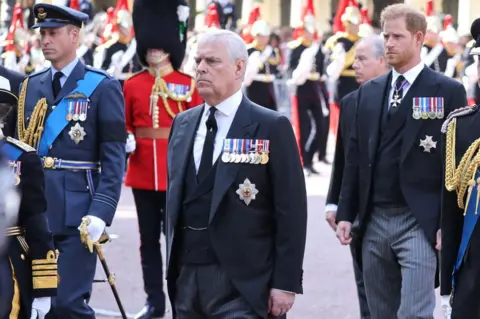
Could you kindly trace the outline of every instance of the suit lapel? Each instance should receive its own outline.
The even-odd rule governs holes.
[[[72,91],[77,87],[77,81],[84,78],[85,70],[85,66],[79,61],[74,68],[64,84],[57,97],[56,97],[54,101],[54,105],[56,105],[60,102],[63,97]],[[50,84],[50,88],[52,87]],[[51,76],[50,79],[51,81]]]
[[[171,141],[173,144],[171,152],[172,156],[171,164],[176,166],[176,168],[172,173],[175,175],[176,183],[170,183],[178,188],[169,191],[179,194],[183,193],[184,184],[188,161],[192,155],[195,136],[201,117],[203,113],[204,107],[196,107],[191,110],[188,115],[183,118],[178,128],[175,128],[176,131],[175,140]],[[169,203],[171,206],[171,213],[173,217],[173,222],[175,226],[182,202],[183,196],[173,197],[178,200],[174,203]]]
[[[42,94],[47,100],[48,105],[53,105],[54,97],[53,98],[52,83],[52,72],[50,68],[49,70],[43,73],[40,77],[40,81],[42,84],[39,88]]]
[[[385,111],[385,95],[388,94],[389,84],[391,80],[391,71],[371,81],[372,87],[369,93],[368,102],[369,102],[365,110],[358,110],[358,112],[365,112],[365,114],[361,114],[362,118],[364,115],[368,120],[364,122],[369,127],[365,130],[369,130],[368,151],[370,163],[374,160],[377,150],[381,124],[383,115]],[[379,94],[379,92],[383,92],[383,94]]]
[[[225,194],[227,190],[233,182],[242,164],[222,163],[220,154],[218,161],[212,200],[210,214],[209,223],[212,221]],[[252,138],[259,124],[252,119],[252,102],[244,96],[235,116],[226,138],[235,139],[241,139]]]
[[[438,88],[439,89],[434,71],[425,66],[413,84],[407,95],[408,97],[405,102],[410,106],[410,112],[413,112],[412,108],[413,98],[418,97],[434,97],[439,96]],[[419,132],[425,121],[433,121],[430,119],[425,120],[423,119],[416,120],[411,116],[407,116],[403,138],[401,158],[401,162],[405,159],[417,138]]]

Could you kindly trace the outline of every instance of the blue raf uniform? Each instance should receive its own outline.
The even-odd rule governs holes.
[[[30,76],[22,83],[18,112],[17,136],[22,141],[36,148],[43,164],[46,183],[47,213],[54,239],[55,248],[59,250],[60,257],[58,264],[60,280],[57,297],[48,318],[95,318],[94,311],[88,306],[96,265],[96,254],[90,252],[81,241],[78,229],[84,216],[88,216],[92,225],[111,226],[120,195],[124,168],[126,132],[124,102],[119,82],[104,72],[85,65],[76,57],[59,71],[53,67]],[[69,8],[45,4],[38,4],[33,7],[37,23],[32,27],[42,29],[63,27],[70,24],[79,27],[89,19],[87,15]]]

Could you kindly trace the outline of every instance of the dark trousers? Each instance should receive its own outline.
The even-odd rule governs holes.
[[[59,251],[58,262],[58,267],[59,283],[56,297],[52,299],[52,307],[46,319],[95,319],[95,314],[92,308],[88,305],[91,295],[93,282],[96,269],[97,255],[96,253],[91,254],[81,241],[79,236],[61,236],[55,235],[54,240],[55,248]]]
[[[14,291],[11,267],[10,262],[8,256],[1,255],[0,260],[0,319],[9,319],[10,314],[12,306],[12,302]]]
[[[360,319],[370,319],[370,313],[365,292],[365,289],[363,275],[361,268],[357,261],[356,256],[355,247],[352,245],[350,245],[350,248],[353,261],[354,276],[355,278],[359,303],[360,313]]]
[[[211,265],[188,265],[182,266],[176,284],[177,291],[173,307],[176,314],[176,319],[264,319],[256,313],[244,299],[235,287],[231,283],[227,276],[219,265],[213,264]],[[286,319],[286,315],[277,318]]]
[[[324,145],[318,156],[322,158],[325,157],[326,151],[326,143],[328,136],[328,124],[327,127],[322,112],[322,107],[319,98],[297,96],[298,113],[300,129],[300,139],[301,149],[304,165],[306,167],[311,167],[312,165],[314,154],[320,149],[320,145]],[[327,130],[325,135],[325,125]]]
[[[159,191],[136,189],[132,189],[133,194],[137,211],[138,221],[140,236],[140,248],[141,262],[145,292],[147,295],[147,304],[155,308],[158,313],[165,313],[165,296],[163,288],[163,273],[162,258],[160,244],[160,239],[162,231],[166,204],[166,191]]]

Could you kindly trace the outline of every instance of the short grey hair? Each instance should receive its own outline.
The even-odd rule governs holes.
[[[198,46],[207,43],[216,43],[220,42],[226,45],[230,58],[232,62],[236,62],[238,60],[243,60],[246,64],[248,60],[248,54],[247,47],[243,39],[237,34],[229,30],[219,29],[211,29],[200,35],[198,42]]]
[[[361,39],[359,44],[362,43],[367,43],[369,47],[373,48],[372,49],[372,52],[375,58],[378,58],[386,56],[385,55],[384,40],[382,36],[378,35],[371,35],[362,39]]]

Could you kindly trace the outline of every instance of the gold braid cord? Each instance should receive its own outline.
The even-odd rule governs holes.
[[[456,165],[456,154],[455,150],[456,144],[456,120],[454,117],[448,127],[446,141],[445,187],[448,191],[452,191],[456,190],[457,194],[457,205],[466,212],[471,193],[476,184],[480,184],[480,177],[476,182],[475,178],[476,172],[480,165],[480,138],[474,141],[469,147],[461,159],[457,168]],[[478,210],[478,205],[480,198],[480,192],[478,192],[477,196],[476,213]],[[465,195],[468,190],[468,196],[465,202]]]
[[[162,98],[163,105],[170,117],[175,118],[176,114],[171,108],[167,100],[169,98],[177,102],[179,114],[184,111],[182,103],[190,99],[195,89],[195,82],[193,79],[191,80],[190,89],[185,95],[177,95],[170,91],[166,82],[163,78],[159,76],[156,79],[154,84],[152,88],[151,99],[151,110],[153,113],[154,121],[154,125],[156,124],[156,120],[158,120],[158,114],[155,114],[155,107],[158,101],[158,95]]]
[[[30,117],[29,125],[27,129],[25,129],[25,104],[26,94],[28,82],[28,76],[24,81],[22,85],[22,89],[20,93],[19,101],[18,106],[18,124],[17,122],[19,140],[37,149],[44,129],[44,124],[48,107],[46,98],[43,98],[38,101]]]

